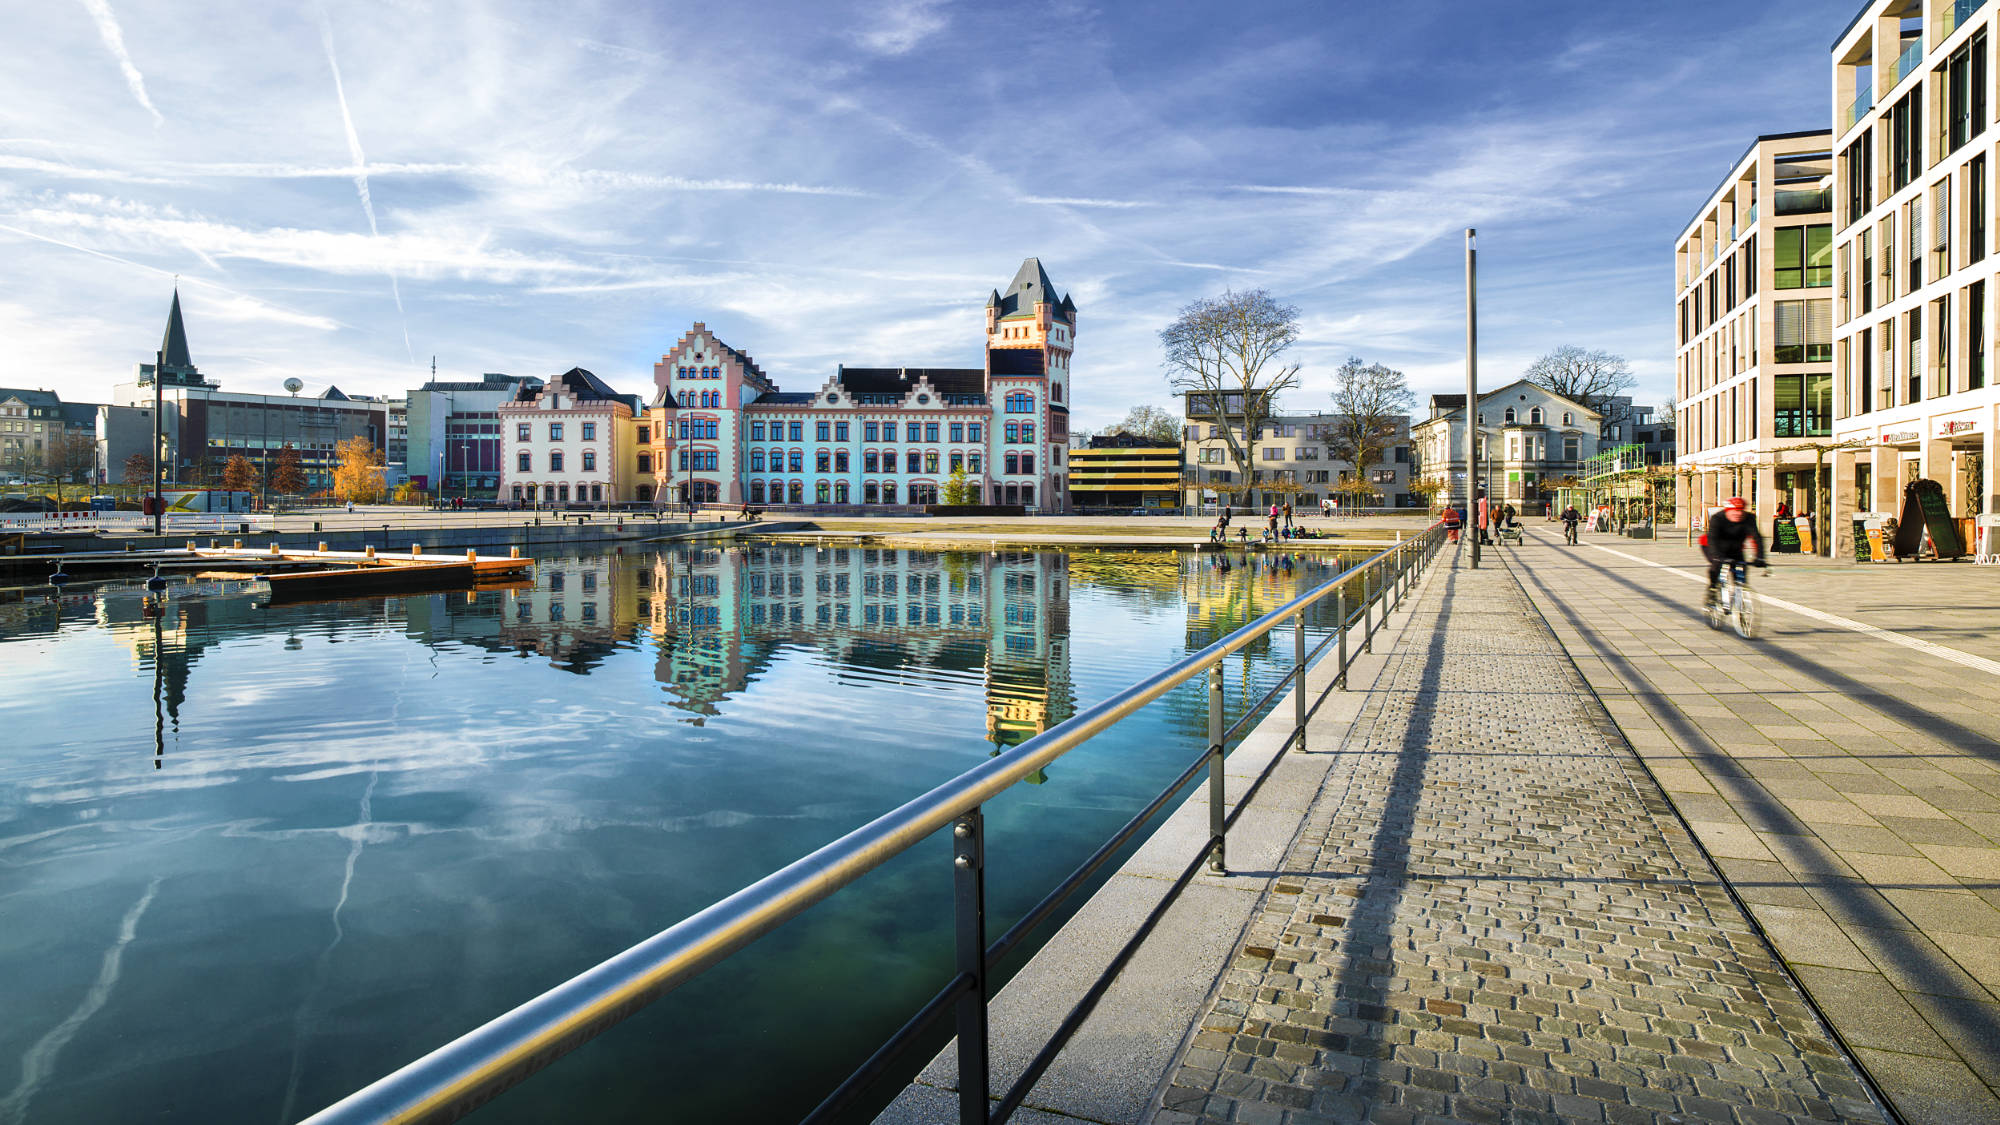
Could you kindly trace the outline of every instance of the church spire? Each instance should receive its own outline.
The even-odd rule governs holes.
[[[160,361],[163,367],[169,370],[191,370],[193,366],[187,344],[177,286],[174,291],[170,312],[161,348]]]

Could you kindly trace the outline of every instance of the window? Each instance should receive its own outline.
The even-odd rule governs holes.
[[[1562,416],[1562,424],[1566,425],[1570,425],[1574,423],[1573,414],[1569,412],[1564,412]]]
[[[825,442],[830,440],[830,422],[826,421],[818,421],[815,427],[815,436],[817,441]]]
[[[1539,407],[1535,407],[1530,410],[1529,418],[1530,424],[1539,425],[1543,423],[1543,410]]]
[[[646,425],[639,425],[637,428],[637,442],[641,444],[650,444],[650,427]]]
[[[886,481],[881,485],[882,502],[886,504],[897,504],[897,485],[892,481]]]
[[[652,471],[652,459],[650,453],[640,453],[637,457],[637,472],[644,474],[650,474]]]
[[[682,471],[687,471],[690,466],[690,458],[689,451],[683,449],[678,452],[678,468]]]
[[[949,425],[949,440],[953,442],[960,442],[964,440],[964,424],[955,422]]]
[[[1896,103],[1889,115],[1890,125],[1891,171],[1892,191],[1900,190],[1909,184],[1922,169],[1922,90],[1921,84]]]
[[[1024,443],[1033,443],[1035,440],[1035,424],[1025,422],[1021,424],[1021,441]]]
[[[931,422],[924,425],[925,441],[931,443],[939,442],[939,436],[940,428],[938,423]]]
[[[839,449],[834,452],[834,471],[843,473],[849,471],[850,465],[850,452],[845,449]]]
[[[964,457],[963,453],[954,451],[949,456],[949,467],[951,471],[956,472],[964,468]]]
[[[563,470],[563,453],[560,451],[552,451],[549,455],[549,468],[551,472],[559,472]]]
[[[582,454],[582,470],[586,472],[596,471],[596,455],[594,450],[585,450]]]
[[[789,457],[789,468],[791,472],[804,472],[804,459],[803,450],[790,450]]]
[[[846,442],[850,440],[850,423],[846,421],[840,421],[835,423],[835,440],[841,442]]]
[[[596,423],[592,422],[585,422],[581,424],[581,440],[586,441],[593,441],[596,437]]]
[[[823,448],[816,451],[815,458],[815,472],[824,473],[831,471],[831,464],[830,451]]]
[[[794,504],[804,504],[804,486],[802,481],[791,481],[789,487],[790,502]]]
[[[834,483],[834,502],[841,504],[846,504],[850,502],[850,483],[843,480]],[[847,575],[841,575],[840,577],[844,582]]]
[[[1005,400],[1005,412],[1010,414],[1033,413],[1034,409],[1033,395],[1025,392],[1013,392],[1006,395]]]
[[[1019,423],[1010,422],[1005,424],[1005,438],[1006,442],[1011,444],[1019,442]]]
[[[982,460],[981,454],[977,452],[967,453],[967,468],[970,473],[977,474],[981,472]]]
[[[530,433],[530,423],[517,423],[517,441],[526,442],[531,440]]]
[[[982,440],[982,425],[978,423],[970,423],[968,426],[968,440],[974,442],[978,442]]]
[[[906,461],[906,472],[911,473],[916,473],[920,471],[921,455],[918,451],[912,450],[907,452]]]
[[[1004,459],[1004,472],[1010,475],[1019,473],[1019,453],[1010,451],[1005,454]]]
[[[873,450],[866,450],[863,455],[863,471],[867,473],[874,473],[879,471],[879,461],[877,452]]]
[[[915,422],[910,422],[905,426],[906,440],[910,442],[917,442],[921,440],[921,427],[919,423]]]
[[[1968,347],[1967,368],[1967,389],[1981,389],[1986,385],[1985,372],[1984,306],[1985,282],[1981,280],[1972,283],[1968,290],[1966,315]]]
[[[1986,37],[1983,30],[1953,54],[1944,69],[1945,88],[1944,99],[1946,152],[1954,151],[1968,142],[1983,129],[1986,70]]]
[[[879,440],[879,423],[870,421],[863,424],[863,440],[871,442]]]
[[[789,423],[789,440],[796,442],[803,440],[803,421],[793,421]]]
[[[830,496],[830,486],[828,482],[822,481],[816,483],[815,490],[815,502],[823,504],[829,502]]]
[[[763,449],[751,449],[749,456],[749,467],[752,472],[761,472],[765,470],[765,455]]]
[[[1773,287],[1781,290],[1811,287],[1829,287],[1832,283],[1831,224],[1781,228],[1776,233]]]
[[[939,470],[940,455],[934,451],[929,451],[924,454],[924,472],[935,475]]]
[[[1848,224],[1858,222],[1872,206],[1872,131],[1864,131],[1855,142],[1842,152],[1842,163],[1846,189],[1846,206],[1843,220]]]
[[[563,440],[563,423],[549,423],[549,441],[559,441]]]
[[[1791,438],[1829,435],[1831,419],[1831,374],[1776,375],[1773,389],[1774,437]]]
[[[532,471],[531,466],[531,453],[523,451],[517,454],[517,471],[525,473]]]
[[[750,428],[750,436],[751,440],[761,441],[765,439],[765,425],[763,421],[752,421]]]
[[[1564,459],[1568,461],[1576,461],[1580,459],[1581,440],[1578,435],[1568,435],[1563,438]]]
[[[1970,161],[1967,166],[1968,219],[1966,256],[1968,264],[1982,261],[1986,254],[1986,212],[1987,208],[1986,157],[1982,154]]]
[[[1268,461],[1281,461],[1285,460],[1285,448],[1276,446],[1266,446],[1263,450],[1263,460]]]
[[[1020,459],[1020,472],[1023,474],[1031,474],[1035,471],[1034,468],[1035,456],[1031,453],[1022,453]]]

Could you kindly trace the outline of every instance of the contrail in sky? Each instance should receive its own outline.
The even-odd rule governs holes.
[[[156,125],[163,123],[163,117],[150,100],[144,85],[144,78],[133,62],[125,46],[122,31],[106,0],[79,0],[95,22],[105,46],[117,60],[130,91],[141,106],[154,118]]]
[[[319,13],[324,50],[331,70],[354,171],[354,183],[372,235],[380,238],[369,185],[366,160],[344,93],[344,88],[335,50],[332,30],[325,12],[322,8]],[[414,355],[408,335],[407,318],[400,297],[399,282],[393,268],[386,268],[401,323],[408,356],[414,363]]]

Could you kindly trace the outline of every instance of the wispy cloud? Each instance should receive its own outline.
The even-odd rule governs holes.
[[[143,76],[134,63],[125,45],[122,30],[107,0],[80,0],[93,19],[106,49],[113,55],[134,98],[153,118],[156,125],[163,123],[164,118],[153,104],[147,92]]]
[[[1028,204],[1116,209],[1127,209],[1157,206],[1154,202],[1141,200],[1103,199],[1096,198],[1024,195],[1019,198],[1019,202]]]
[[[380,237],[371,195],[366,158],[355,127],[343,85],[330,22],[322,8],[319,15],[322,42],[333,80],[350,156],[354,165],[353,179],[372,237]],[[399,281],[394,269],[389,269],[387,273],[401,326],[407,357],[414,363],[414,353],[410,343],[407,316],[401,299]]]
[[[855,33],[854,40],[867,50],[882,55],[895,56],[909,53],[925,40],[947,27],[948,19],[940,10],[944,5],[943,0],[895,0],[879,9],[874,25]]]

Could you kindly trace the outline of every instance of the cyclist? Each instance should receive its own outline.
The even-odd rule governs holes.
[[[1767,567],[1764,544],[1755,519],[1749,511],[1747,501],[1740,497],[1731,497],[1709,521],[1700,542],[1708,564],[1708,585],[1704,600],[1704,609],[1713,605],[1717,599],[1720,570],[1725,563],[1740,565],[1746,561],[1744,549],[1747,542],[1756,544],[1754,566]]]
[[[1581,513],[1572,502],[1563,511],[1560,518],[1564,528],[1565,539],[1568,544],[1573,545],[1578,542],[1578,529],[1583,517]]]

